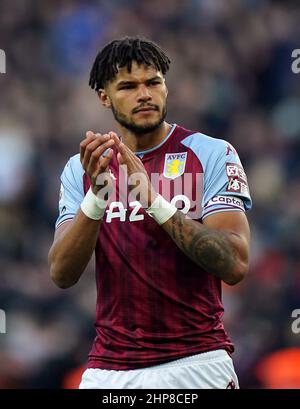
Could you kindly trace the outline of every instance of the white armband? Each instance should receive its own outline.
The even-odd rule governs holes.
[[[90,188],[86,194],[80,206],[82,211],[85,215],[91,219],[95,220],[99,220],[103,218],[107,204],[108,201],[100,198],[96,195],[95,195],[90,186]]]
[[[145,210],[147,214],[155,220],[160,225],[164,223],[172,217],[176,212],[178,210],[175,205],[173,205],[162,197],[159,193],[156,198],[152,204],[149,208]]]

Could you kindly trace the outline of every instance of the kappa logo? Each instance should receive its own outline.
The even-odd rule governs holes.
[[[174,179],[180,176],[184,173],[187,156],[187,152],[182,152],[180,153],[168,153],[165,155],[165,159],[163,175],[167,178]]]
[[[231,152],[236,155],[236,152],[234,148],[231,144],[227,143],[227,148],[226,155],[227,157],[230,153]]]
[[[235,383],[232,379],[228,384],[226,388],[227,389],[237,389],[237,388]]]

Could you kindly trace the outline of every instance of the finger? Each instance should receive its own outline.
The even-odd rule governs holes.
[[[116,146],[117,150],[119,151],[117,157],[118,160],[120,164],[125,164],[131,168],[135,164],[137,160],[140,162],[141,162],[139,158],[123,143],[122,142],[118,145],[120,146]]]
[[[119,151],[117,154],[117,159],[120,165],[124,164],[125,162],[124,158],[123,158],[121,153]]]
[[[86,137],[82,142],[81,140],[80,147],[80,158],[82,162],[84,155],[86,147],[89,143],[96,139],[96,135],[91,131],[89,131],[86,133]]]
[[[137,157],[125,144],[121,142],[117,148],[118,149],[123,161],[128,163],[129,166],[129,163],[135,163],[138,158]]]
[[[92,137],[96,135],[95,134],[93,131],[87,131],[86,134],[86,138]]]
[[[116,137],[119,141],[119,138],[117,134],[115,133],[117,132],[111,131],[107,133],[112,137]]]
[[[126,150],[126,146],[123,144],[125,143],[119,142],[120,143],[116,146],[119,152],[125,160],[126,157],[128,157],[128,153],[129,149],[127,148]]]
[[[86,138],[80,143],[80,147],[84,150],[87,146],[88,145],[92,142],[96,140],[97,138],[103,136],[99,133],[95,133],[91,131],[87,131],[86,134]],[[105,135],[104,133],[103,137]]]
[[[121,142],[117,134],[116,133],[111,131],[110,133],[109,131],[109,134],[111,137],[115,142],[116,146],[120,146],[119,145]]]
[[[97,169],[98,163],[99,160],[102,155],[102,154],[106,152],[108,148],[110,148],[114,145],[114,141],[112,140],[108,140],[108,141],[104,143],[99,146],[93,151],[89,157],[85,157],[85,160],[88,160],[88,162],[84,162],[85,168],[87,172],[91,174]]]
[[[90,160],[91,154],[101,145],[107,142],[110,138],[111,137],[107,134],[102,135],[100,134],[96,134],[96,138],[88,143],[86,147],[85,148],[82,160],[82,164],[85,169],[88,165]]]
[[[99,165],[98,169],[97,174],[99,174],[106,171],[107,168],[109,164],[110,163],[113,156],[113,149],[110,148],[105,157],[101,156],[100,160],[98,162]]]
[[[90,157],[90,159],[89,163],[87,167],[87,172],[91,174],[95,172],[96,168],[97,169],[101,159],[104,152],[106,152],[105,158],[107,156],[108,152],[107,150],[111,148],[114,144],[114,140],[110,139],[105,143],[99,146],[98,148],[94,150]]]
[[[127,162],[128,158],[122,149],[121,147],[120,149],[120,145],[118,146],[116,146],[116,147],[118,151],[117,155],[117,159],[120,164],[123,164]]]

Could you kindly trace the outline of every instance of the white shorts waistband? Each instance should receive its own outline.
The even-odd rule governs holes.
[[[182,358],[172,361],[157,365],[149,367],[143,368],[143,370],[152,370],[158,368],[165,368],[175,366],[180,366],[184,364],[189,364],[194,362],[201,363],[223,359],[227,358],[231,358],[230,357],[226,351],[222,349],[217,349],[219,350],[210,351]]]

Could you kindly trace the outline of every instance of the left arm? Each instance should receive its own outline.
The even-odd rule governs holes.
[[[250,231],[246,215],[242,212],[222,212],[211,215],[205,218],[203,224],[191,219],[184,215],[181,211],[177,211],[174,215],[160,226],[165,230],[180,249],[192,260],[206,271],[220,278],[226,283],[230,285],[236,284],[243,279],[248,270],[249,243],[250,241]]]

